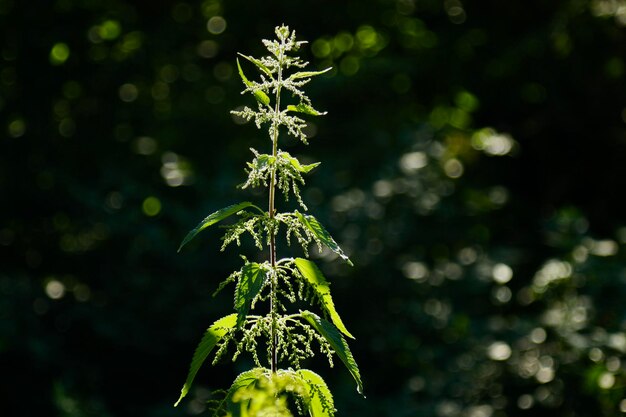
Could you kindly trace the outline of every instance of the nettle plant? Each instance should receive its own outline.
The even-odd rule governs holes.
[[[244,263],[240,270],[233,273],[218,286],[216,294],[231,283],[235,283],[234,306],[236,312],[218,320],[208,328],[194,354],[188,375],[176,405],[186,396],[199,369],[212,352],[216,350],[213,365],[226,355],[229,348],[233,348],[232,361],[245,351],[251,355],[256,367],[239,375],[220,400],[212,402],[213,416],[291,416],[294,406],[298,413],[314,417],[335,415],[333,398],[324,380],[317,374],[300,366],[302,361],[315,355],[315,346],[327,358],[332,368],[334,354],[343,362],[357,383],[357,391],[362,394],[363,388],[359,370],[345,338],[353,338],[335,309],[328,282],[316,264],[308,259],[308,248],[314,244],[321,253],[324,245],[352,266],[351,261],[328,232],[314,216],[303,213],[308,210],[302,198],[300,188],[305,182],[303,177],[320,163],[304,164],[288,153],[279,149],[279,136],[286,133],[308,144],[304,130],[306,123],[299,115],[319,116],[325,114],[316,110],[302,89],[313,77],[329,71],[301,71],[309,63],[289,54],[298,51],[304,41],[297,41],[294,33],[286,25],[275,28],[276,40],[262,40],[270,55],[258,59],[239,54],[260,72],[260,81],[251,81],[245,75],[238,58],[237,66],[245,88],[242,93],[251,93],[256,100],[256,109],[248,107],[232,113],[248,121],[253,121],[259,129],[266,127],[271,144],[271,153],[262,153],[252,148],[253,157],[246,170],[248,177],[241,188],[264,187],[268,189],[269,205],[267,212],[251,202],[240,202],[212,213],[187,234],[178,251],[203,230],[231,216],[236,216],[237,220],[226,228],[221,250],[234,242],[239,246],[242,235],[249,234],[260,251],[269,248],[269,259],[263,263],[252,262],[242,256]],[[307,258],[277,258],[276,237],[281,230],[285,232],[287,245],[295,238]],[[282,193],[286,201],[292,192],[302,211],[278,212],[276,205],[276,192]],[[323,317],[304,309],[290,315],[287,306],[302,302],[319,307]],[[264,304],[265,315],[249,314],[260,304]],[[294,103],[284,106],[286,100]]]

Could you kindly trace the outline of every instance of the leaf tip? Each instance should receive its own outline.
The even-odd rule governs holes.
[[[186,382],[181,390],[181,392],[180,396],[174,405],[174,407],[177,407],[182,400],[186,395],[188,391],[188,387]]]

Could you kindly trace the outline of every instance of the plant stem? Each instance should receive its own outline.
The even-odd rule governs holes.
[[[271,353],[271,369],[272,373],[276,373],[277,369],[277,352],[278,338],[276,330],[276,307],[274,302],[276,295],[276,282],[272,279],[270,301],[270,310],[272,318]],[[271,221],[275,216],[275,198],[276,176],[276,171],[273,169],[271,177],[269,191],[269,215]],[[282,81],[282,50],[279,58],[280,66],[279,64],[275,104],[275,117],[277,117],[280,111],[280,93]],[[272,225],[270,240],[270,260],[272,268],[276,268],[276,231]],[[273,144],[272,154],[275,159],[277,157],[278,131],[278,125],[276,122],[273,129],[272,146]]]

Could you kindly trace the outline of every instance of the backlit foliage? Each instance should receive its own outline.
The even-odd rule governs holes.
[[[244,267],[230,275],[218,286],[217,293],[231,283],[235,284],[234,308],[237,312],[218,320],[207,330],[194,355],[187,380],[177,403],[187,394],[198,370],[211,352],[215,349],[214,364],[228,354],[229,345],[234,347],[233,361],[246,352],[252,356],[256,368],[241,374],[214,409],[214,415],[292,416],[289,399],[296,404],[298,414],[309,413],[312,417],[334,415],[332,397],[321,377],[300,367],[302,361],[315,355],[317,351],[326,357],[332,368],[334,353],[344,363],[357,383],[357,391],[363,393],[360,373],[344,337],[352,338],[335,309],[326,279],[314,263],[302,258],[276,258],[276,236],[282,228],[289,244],[294,236],[307,256],[310,244],[315,242],[320,252],[326,247],[351,264],[350,260],[328,232],[315,217],[297,211],[282,213],[275,209],[275,189],[283,193],[286,201],[292,192],[302,209],[306,210],[299,188],[306,183],[303,176],[320,164],[303,164],[296,158],[278,148],[280,129],[307,144],[303,129],[307,123],[296,114],[315,116],[324,114],[312,108],[311,101],[301,88],[316,76],[329,70],[288,72],[306,67],[308,63],[290,55],[306,42],[296,41],[296,34],[283,25],[275,29],[277,39],[263,42],[270,54],[259,59],[239,54],[260,72],[260,81],[250,81],[244,73],[241,63],[237,61],[238,70],[245,87],[242,93],[251,93],[256,100],[256,109],[247,106],[231,113],[246,120],[253,120],[259,129],[266,127],[272,147],[271,153],[263,154],[252,148],[254,159],[248,163],[248,178],[241,188],[264,187],[269,189],[269,210],[265,212],[249,202],[235,204],[212,213],[184,238],[181,248],[204,229],[233,215],[239,217],[235,223],[226,227],[222,250],[234,241],[239,247],[242,235],[249,234],[259,250],[269,249],[270,259],[262,263],[250,262],[243,256]],[[288,305],[301,300],[319,306],[327,320],[310,311],[288,314]],[[269,312],[264,315],[249,314],[260,303],[269,303]],[[281,105],[281,92],[286,93],[294,104]],[[291,368],[279,369],[279,363],[287,363]],[[264,345],[266,349],[265,355],[258,354]]]

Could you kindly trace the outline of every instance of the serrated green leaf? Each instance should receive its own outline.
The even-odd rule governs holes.
[[[308,78],[326,73],[332,69],[332,67],[330,67],[320,71],[307,71],[299,72],[295,73],[289,77],[289,80],[294,80],[304,78]]]
[[[267,168],[275,163],[275,157],[271,155],[267,154],[260,154],[255,158],[256,162],[256,169],[259,171],[263,171],[267,169]],[[248,163],[251,168],[253,167],[253,164],[249,163]]]
[[[316,116],[324,115],[328,113],[326,112],[320,112],[311,106],[304,103],[301,103],[297,105],[288,105],[287,107],[287,111],[292,111],[306,114]]]
[[[187,394],[194,379],[198,371],[210,353],[217,344],[227,333],[230,329],[235,328],[237,316],[236,314],[231,314],[220,319],[215,322],[208,328],[194,353],[186,381],[181,390],[181,394],[178,400],[175,404],[176,407]]]
[[[264,65],[261,61],[253,57],[247,56],[240,53],[237,54],[250,62],[254,64],[263,72],[267,75],[271,77],[272,77],[272,74],[268,67]]]
[[[188,233],[178,248],[178,252],[201,231],[210,226],[248,207],[254,207],[262,213],[264,212],[262,210],[250,202],[243,202],[223,208],[209,215],[203,220],[193,229]]]
[[[252,302],[259,293],[267,276],[266,271],[257,263],[252,262],[244,265],[241,271],[242,272],[236,288],[235,297],[235,308],[237,311],[237,327],[239,328],[243,325]]]
[[[250,400],[245,400],[238,403],[233,402],[232,398],[237,391],[248,388],[257,382],[264,374],[266,372],[266,368],[254,368],[254,369],[241,373],[235,380],[229,389],[225,397],[222,401],[219,407],[216,408],[214,416],[212,417],[217,417],[217,412],[219,412],[223,409],[224,403],[228,402],[228,408],[233,416],[238,416],[247,415],[247,408]]]
[[[353,264],[329,233],[314,216],[303,214],[297,211],[295,213],[298,217],[301,223],[315,235],[321,242],[347,262],[351,267]]]
[[[346,336],[354,339],[354,336],[347,330],[335,308],[330,292],[329,284],[320,270],[313,262],[303,258],[296,258],[294,262],[302,275],[313,288],[315,292],[322,302],[322,306],[335,326]]]
[[[357,384],[357,392],[363,395],[363,387],[358,366],[355,361],[347,343],[341,334],[333,324],[321,318],[314,313],[307,311],[302,311],[301,316],[311,324],[315,330],[327,340],[337,355],[351,373]]]
[[[325,382],[321,376],[307,369],[301,369],[296,372],[309,384],[311,393],[308,406],[310,415],[312,417],[333,417],[335,409],[332,395]]]
[[[263,104],[269,106],[270,98],[264,92],[259,89],[253,89],[253,94],[258,101]],[[237,63],[239,74],[242,80],[247,87],[253,88],[253,83],[248,80],[243,71],[241,67],[238,58]]]
[[[288,160],[293,167],[298,171],[300,172],[307,173],[309,172],[320,164],[320,162],[315,163],[311,164],[306,164],[304,165],[300,163],[298,159],[292,156],[287,152],[280,152],[279,155],[284,158]]]

